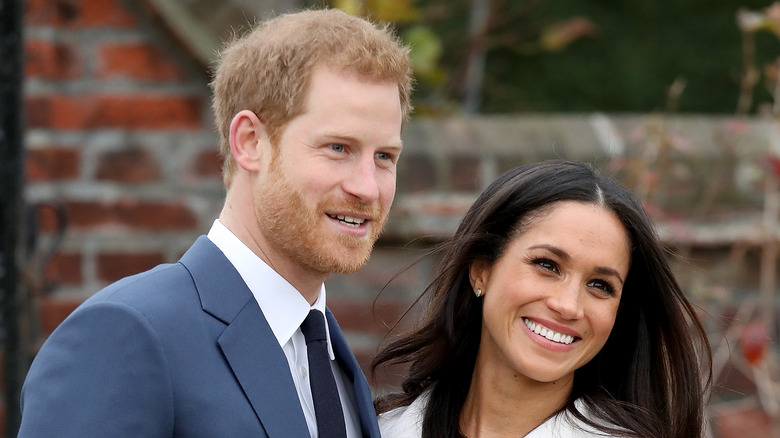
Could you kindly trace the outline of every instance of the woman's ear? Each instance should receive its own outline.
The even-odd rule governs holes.
[[[230,132],[229,141],[232,155],[239,166],[243,169],[249,171],[258,171],[260,168],[260,162],[265,146],[268,141],[268,137],[263,123],[254,112],[247,110],[242,110],[235,115],[230,124]]]
[[[473,290],[482,289],[484,292],[490,276],[491,266],[483,260],[479,260],[472,262],[469,268],[469,278]]]

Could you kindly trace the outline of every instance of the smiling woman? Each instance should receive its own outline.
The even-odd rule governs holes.
[[[408,363],[410,367],[400,392],[375,401],[383,437],[584,437],[597,436],[701,438],[711,356],[707,339],[693,309],[673,277],[663,249],[643,208],[626,189],[587,165],[574,162],[552,161],[514,168],[495,181],[473,204],[454,236],[439,247],[441,261],[432,284],[424,292],[433,295],[423,321],[418,327],[387,346],[375,359],[374,367],[384,363]]]
[[[473,390],[465,406],[475,408],[473,398],[497,384],[504,389],[516,388],[518,399],[538,382],[555,383],[557,397],[547,397],[551,408],[564,405],[567,391],[573,386],[574,372],[592,359],[605,344],[615,321],[622,291],[622,285],[630,264],[630,246],[626,230],[613,212],[595,204],[573,201],[560,201],[552,205],[549,211],[536,217],[513,238],[502,255],[493,264],[479,259],[471,264],[470,279],[473,289],[483,288],[483,315],[482,334],[472,384]]]

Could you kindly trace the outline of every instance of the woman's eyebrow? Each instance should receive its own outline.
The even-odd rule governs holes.
[[[529,249],[543,249],[549,251],[564,260],[567,261],[571,259],[571,257],[567,252],[562,249],[552,245],[545,244],[541,244],[530,247]],[[602,267],[601,266],[594,268],[595,272],[602,275],[612,276],[619,280],[622,286],[624,284],[624,280],[617,270],[607,267]]]
[[[567,252],[562,249],[552,245],[544,244],[532,246],[528,249],[544,249],[551,252],[557,256],[565,260],[570,260],[571,256]]]
[[[596,273],[609,276],[612,276],[619,280],[622,286],[624,283],[624,281],[620,274],[614,269],[606,267],[597,267],[593,269]]]

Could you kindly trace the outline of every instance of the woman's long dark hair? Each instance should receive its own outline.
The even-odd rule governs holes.
[[[640,437],[667,438],[695,438],[703,435],[705,401],[711,379],[711,353],[706,334],[691,303],[687,300],[674,277],[651,221],[640,204],[626,188],[584,163],[556,160],[514,168],[501,176],[482,193],[468,211],[454,235],[435,250],[441,257],[433,281],[423,293],[431,299],[419,326],[382,349],[374,359],[373,370],[382,364],[409,364],[409,370],[402,383],[402,393],[388,395],[375,401],[378,413],[409,404],[428,388],[432,391],[424,415],[422,438],[460,437],[459,416],[469,389],[480,341],[482,320],[482,301],[474,295],[468,275],[471,262],[481,260],[493,264],[533,215],[542,213],[556,202],[573,200],[601,205],[616,214],[628,232],[632,249],[631,262],[614,326],[606,344],[590,362],[575,372],[573,390],[564,409],[581,420],[607,433],[619,431],[606,425],[614,425]],[[579,398],[586,404],[589,413],[588,418],[576,409],[574,401]]]

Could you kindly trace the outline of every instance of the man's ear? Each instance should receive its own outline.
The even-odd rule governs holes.
[[[485,292],[491,270],[491,266],[483,260],[475,260],[469,267],[469,278],[473,290],[481,289]]]
[[[239,166],[248,171],[258,171],[260,168],[260,161],[266,145],[268,141],[268,136],[264,125],[254,112],[247,110],[242,110],[235,115],[230,124],[229,141],[232,155]]]

